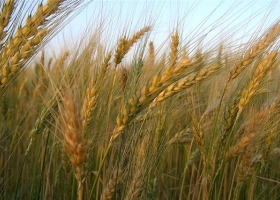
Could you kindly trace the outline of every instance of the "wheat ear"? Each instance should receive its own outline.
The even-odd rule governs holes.
[[[171,138],[168,143],[169,145],[179,143],[179,144],[190,143],[192,140],[193,139],[191,135],[192,133],[190,128],[186,128],[188,129],[185,129],[175,134],[174,137]]]
[[[122,170],[117,170],[115,171],[114,171],[113,175],[110,179],[108,183],[102,193],[100,200],[109,200],[113,198],[115,191],[115,190],[117,186],[122,180],[123,173]]]
[[[226,116],[225,119],[226,124],[225,126],[225,130],[221,136],[220,139],[221,139],[220,142],[223,140],[224,140],[226,134],[232,127],[237,115],[238,111],[238,103],[240,100],[241,91],[238,91],[229,107],[227,110]]]
[[[198,148],[200,151],[201,158],[204,166],[206,166],[205,149],[205,142],[203,137],[203,133],[200,127],[200,125],[194,116],[195,115],[190,116],[192,117],[192,122],[193,126],[192,130],[191,134],[192,133],[195,140]]]
[[[143,28],[134,34],[131,38],[131,39],[128,40],[128,49],[130,49],[133,45],[135,43],[140,39],[143,35],[151,30],[152,26],[147,26]]]
[[[9,40],[9,45],[3,48],[1,54],[1,58],[0,64],[1,68],[0,79],[0,86],[4,87],[9,81],[13,76],[16,73],[22,68],[25,61],[32,57],[34,55],[35,51],[44,38],[48,33],[48,28],[42,25],[48,24],[46,19],[57,11],[58,7],[62,2],[58,0],[52,0],[54,1],[49,1],[44,7],[41,3],[33,16],[28,16],[25,23],[23,27],[19,27],[17,30],[16,35]]]
[[[262,161],[265,162],[268,160],[273,153],[273,150],[276,145],[278,140],[277,138],[277,134],[275,130],[271,130],[268,134],[266,138],[265,137],[264,146],[262,148]]]
[[[195,62],[191,62],[191,58],[187,60],[182,60],[177,66],[171,69],[167,69],[162,75],[157,74],[144,86],[134,95],[129,99],[127,103],[122,107],[120,112],[117,117],[117,125],[114,130],[113,134],[110,139],[110,142],[113,142],[118,136],[126,127],[137,114],[145,107],[149,105],[158,94],[175,81],[181,77],[177,74],[185,71],[183,70],[195,64]]]
[[[138,148],[138,151],[135,158],[136,158],[135,172],[134,172],[128,191],[126,195],[125,200],[131,200],[138,199],[141,195],[141,193],[144,187],[144,179],[146,174],[147,162],[147,146],[150,135],[148,134],[146,135],[145,135],[141,143]]]
[[[110,65],[110,61],[112,56],[112,52],[110,51],[109,51],[104,59],[100,69],[100,74],[99,72],[97,83],[103,83],[102,80],[104,80],[106,72]]]
[[[178,51],[179,41],[179,35],[177,30],[171,37],[172,41],[170,46],[170,50],[169,59],[170,59],[169,63],[170,67],[174,67],[176,64],[178,57],[178,53],[179,49]]]
[[[31,137],[34,138],[38,135],[42,133],[45,129],[47,127],[50,125],[54,122],[54,118],[53,113],[54,112],[58,111],[58,101],[56,98],[56,96],[54,96],[48,101],[46,106],[44,107],[36,121],[34,126],[30,134]]]
[[[134,34],[131,39],[127,39],[126,37],[121,38],[119,41],[119,43],[116,52],[114,61],[116,66],[121,62],[124,57],[128,52],[133,45],[147,32],[151,30],[151,26],[146,26],[139,31]]]
[[[237,114],[236,119],[238,119],[241,113],[244,108],[249,102],[253,97],[263,79],[266,75],[269,69],[270,69],[274,62],[279,52],[275,51],[271,53],[260,63],[259,63],[253,74],[252,78],[249,82],[246,88],[244,89],[242,94],[241,95],[238,105],[238,110]]]
[[[82,123],[82,127],[83,131],[86,131],[86,128],[88,124],[92,118],[93,111],[95,107],[96,103],[96,99],[97,97],[95,84],[93,78],[92,78],[86,90],[86,92],[83,104],[81,113],[83,121]]]
[[[119,43],[116,50],[115,59],[114,57],[115,66],[117,66],[120,62],[121,64],[121,62],[125,55],[128,51],[128,40],[124,37],[120,39],[119,42]]]
[[[230,159],[235,157],[242,153],[243,153],[244,150],[246,146],[247,146],[251,143],[255,136],[255,134],[254,133],[250,133],[246,135],[241,138],[237,144],[229,148],[229,149],[226,155],[226,160],[229,161]]]
[[[154,45],[152,41],[149,43],[149,62],[148,67],[149,71],[154,65],[155,63],[155,54]]]
[[[14,0],[6,0],[6,1],[3,5],[0,15],[0,41],[2,41],[6,36],[6,28],[10,22],[11,16],[13,12],[15,7],[15,3]],[[2,47],[1,45],[0,47]]]
[[[206,69],[199,70],[199,71],[188,76],[187,77],[180,80],[169,86],[163,91],[155,98],[150,106],[150,108],[152,108],[159,102],[161,102],[170,97],[181,91],[186,88],[190,87],[200,82],[201,82],[207,78],[208,78],[220,69],[217,64],[212,66]]]
[[[65,151],[69,158],[72,164],[75,168],[76,172],[75,171],[76,178],[78,182],[78,199],[81,200],[83,199],[83,186],[82,182],[83,170],[83,166],[85,159],[86,155],[85,154],[86,151],[84,142],[84,138],[82,130],[82,122],[77,108],[69,92],[64,94],[63,98],[64,112],[64,120],[65,122],[63,130],[64,145]]]
[[[234,199],[237,200],[239,199],[239,196],[240,190],[245,180],[249,178],[252,174],[254,169],[253,154],[252,150],[250,148],[249,151],[248,149],[242,157],[241,157],[239,165],[237,167],[237,183],[234,196]]]
[[[122,91],[125,92],[128,78],[129,73],[128,70],[124,67],[122,67],[121,70],[121,81]]]
[[[234,79],[248,66],[252,63],[257,56],[269,46],[272,42],[276,40],[280,33],[280,23],[278,22],[264,37],[251,48],[244,54],[243,58],[230,73],[230,78],[229,76],[228,82]]]
[[[238,132],[237,134],[255,133],[256,131],[260,130],[261,126],[267,122],[271,116],[271,115],[276,109],[276,101],[273,101],[272,104],[269,105],[260,110],[260,111],[253,116],[253,118],[245,122],[245,123]]]

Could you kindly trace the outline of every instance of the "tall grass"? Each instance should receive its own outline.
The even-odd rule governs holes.
[[[108,27],[100,21],[101,25],[90,33],[75,47],[62,51],[55,58],[41,49],[56,32],[62,28],[61,23],[75,6],[80,5],[78,1],[63,1],[51,0],[39,5],[28,17],[18,9],[23,7],[32,9],[30,5],[16,1],[7,0],[1,3],[0,22],[0,55],[1,116],[0,131],[0,191],[1,199],[180,199],[280,199],[279,173],[280,139],[278,132],[280,119],[279,110],[279,54],[280,18],[264,31],[256,30],[244,45],[241,39],[231,42],[203,41],[207,34],[196,33],[197,37],[183,38],[179,26],[170,32],[169,42],[158,47],[156,39],[151,37],[156,25],[152,23],[147,23],[132,32],[129,28],[122,33],[110,33],[121,36],[115,40],[107,36]],[[41,59],[33,59],[37,54]],[[20,18],[25,22],[20,25]]]

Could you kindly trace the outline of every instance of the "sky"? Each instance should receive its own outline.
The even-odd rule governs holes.
[[[155,41],[155,46],[159,47],[165,42],[170,40],[170,35],[176,29],[179,31],[182,44],[189,44],[193,41],[200,42],[203,47],[211,47],[211,45],[215,45],[220,41],[228,42],[232,44],[246,42],[260,34],[272,25],[275,20],[280,19],[280,6],[278,1],[264,0],[203,0],[139,0],[92,0],[84,9],[50,42],[49,47],[56,50],[59,43],[60,46],[68,46],[76,41],[83,40],[86,36],[84,35],[86,31],[102,30],[102,36],[101,43],[106,43],[115,44],[118,38],[124,33],[130,35],[140,29],[147,25],[154,25],[149,39]]]

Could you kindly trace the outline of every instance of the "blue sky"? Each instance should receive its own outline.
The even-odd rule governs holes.
[[[77,41],[84,37],[83,33],[87,30],[93,31],[102,25],[103,40],[100,42],[107,43],[115,43],[117,38],[121,36],[124,32],[133,33],[146,25],[153,24],[153,29],[150,39],[155,42],[155,46],[159,46],[169,39],[172,32],[177,26],[183,43],[187,44],[190,41],[194,41],[194,39],[204,38],[204,46],[214,45],[219,41],[225,41],[231,43],[238,42],[242,43],[257,36],[256,32],[260,34],[267,29],[276,19],[280,19],[280,6],[278,1],[264,0],[241,0],[237,1],[231,0],[187,0],[183,1],[171,0],[129,0],[92,0],[87,7],[58,34],[50,44],[51,48],[56,47],[58,43],[63,46],[65,42],[69,45],[70,41]]]

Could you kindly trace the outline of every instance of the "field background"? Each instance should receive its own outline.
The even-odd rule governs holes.
[[[164,6],[161,2],[135,1],[113,4],[109,1],[84,2],[73,0],[51,0],[40,2],[32,2],[7,0],[0,3],[0,121],[0,199],[9,199],[182,199],[280,199],[279,165],[280,147],[279,127],[280,123],[279,70],[280,21],[278,1],[268,2],[258,1],[258,6],[252,2],[240,6],[238,1],[229,1],[209,6],[207,14],[205,4],[201,8],[197,2],[188,1],[184,10],[182,1],[166,1]],[[81,12],[87,15],[84,25],[78,25],[81,20]],[[200,12],[205,14],[204,19],[196,19]]]

